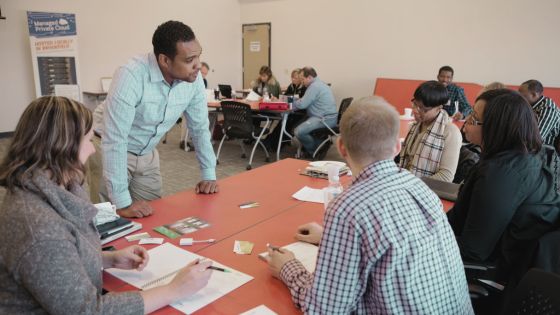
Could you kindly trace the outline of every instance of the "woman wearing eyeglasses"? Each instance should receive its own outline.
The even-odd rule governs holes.
[[[416,89],[412,103],[413,113],[415,120],[405,140],[400,155],[399,165],[419,177],[428,177],[449,182],[453,180],[457,166],[461,144],[461,135],[458,127],[454,125],[452,120],[443,108],[449,99],[448,92],[444,85],[436,81],[428,81],[423,83]]]
[[[473,111],[464,128],[467,139],[474,144],[480,145],[482,149],[480,161],[471,170],[462,187],[454,207],[447,215],[454,232],[462,255],[465,260],[480,262],[493,262],[497,264],[497,281],[517,279],[527,271],[532,257],[532,250],[541,236],[557,227],[560,211],[560,198],[554,187],[554,175],[547,166],[542,150],[542,144],[535,116],[530,106],[519,93],[504,89],[484,92],[478,98]]]

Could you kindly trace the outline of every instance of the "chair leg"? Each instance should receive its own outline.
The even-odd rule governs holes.
[[[326,138],[316,149],[313,153],[312,159],[313,158],[314,160],[317,154],[321,149],[321,148],[329,142],[332,141],[331,136],[330,136]]]
[[[219,145],[216,157],[216,163],[219,164],[219,157],[223,143],[226,137],[225,133],[221,140]]]
[[[242,153],[241,158],[245,158],[247,157],[246,154],[245,148],[243,142],[243,141],[241,138],[239,141],[240,147],[241,145]]]
[[[266,155],[266,159],[265,160],[266,162],[270,162],[270,158],[269,153],[265,145],[259,140],[258,143],[262,148],[264,151]]]
[[[260,136],[256,141],[254,145],[253,146],[250,157],[249,162],[247,168],[248,170],[251,169],[252,162],[257,145],[260,143]]]

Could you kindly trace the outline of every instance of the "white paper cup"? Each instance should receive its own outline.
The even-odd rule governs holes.
[[[412,108],[405,108],[404,111],[404,116],[407,117],[412,117]]]

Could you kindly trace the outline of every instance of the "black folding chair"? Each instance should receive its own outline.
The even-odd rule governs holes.
[[[314,130],[311,133],[312,136],[319,139],[325,139],[316,149],[313,153],[312,159],[322,159],[326,153],[328,147],[333,143],[335,138],[340,134],[339,127],[341,118],[344,113],[353,101],[353,97],[349,97],[342,100],[338,111],[337,118],[337,126],[330,128],[326,123],[326,119],[331,117],[325,117],[322,121],[325,127]],[[323,147],[327,146],[327,148]]]
[[[238,139],[242,149],[242,158],[246,158],[246,154],[243,142],[242,140],[253,140],[255,141],[252,149],[248,165],[245,169],[250,170],[255,151],[257,146],[260,145],[266,154],[266,162],[270,162],[270,157],[265,145],[261,141],[262,137],[266,135],[270,132],[269,128],[271,123],[270,118],[263,115],[254,115],[249,105],[244,103],[233,101],[221,101],[221,109],[224,117],[223,128],[224,135],[220,142],[217,154],[218,164],[221,150],[223,143],[226,138],[233,139]],[[253,118],[258,118],[266,120],[264,127],[256,127],[253,123]]]

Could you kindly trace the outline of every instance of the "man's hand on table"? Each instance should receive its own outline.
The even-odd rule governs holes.
[[[121,216],[121,217],[134,218],[140,218],[152,215],[153,213],[153,209],[146,201],[140,200],[141,201],[136,201],[131,204],[130,206],[123,208],[117,210],[117,214]]]
[[[203,180],[198,183],[195,188],[195,192],[198,194],[211,194],[216,193],[220,190],[218,186],[217,181],[213,180]]]
[[[297,240],[317,245],[319,244],[323,234],[323,227],[319,224],[315,222],[312,222],[299,226],[295,237]]]

